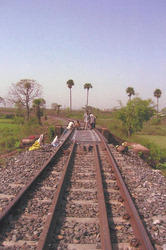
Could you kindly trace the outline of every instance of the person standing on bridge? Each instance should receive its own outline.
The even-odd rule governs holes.
[[[89,122],[90,118],[88,111],[87,110],[84,114],[84,128],[85,130],[88,129]]]
[[[91,112],[90,114],[90,129],[94,129],[95,128],[96,118]]]

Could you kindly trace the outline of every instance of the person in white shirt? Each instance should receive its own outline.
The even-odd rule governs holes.
[[[96,117],[91,113],[90,114],[90,127],[91,129],[95,128]]]
[[[74,126],[74,121],[70,121],[66,129],[68,130],[73,128]]]
[[[72,129],[74,126],[74,121],[70,121],[64,131],[62,135],[66,134],[68,130]]]
[[[88,129],[88,128],[90,117],[88,112],[87,111],[84,115],[84,128],[85,130]]]

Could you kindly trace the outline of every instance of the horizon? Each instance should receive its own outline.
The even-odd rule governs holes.
[[[120,100],[124,106],[128,100],[126,92],[127,87],[133,87],[137,96],[143,99],[152,99],[155,103],[155,98],[153,95],[154,90],[158,88],[163,92],[159,102],[160,109],[166,106],[166,92],[165,88],[166,76],[165,70],[166,68],[166,3],[162,0],[157,1],[129,0],[124,1],[122,0],[97,0],[89,2],[88,0],[60,0],[43,2],[42,0],[31,0],[24,2],[17,0],[12,1],[8,0],[2,1],[0,10],[1,22],[0,36],[1,34],[0,47],[0,76],[1,90],[0,97],[6,98],[11,83],[15,83],[23,79],[34,79],[43,86],[43,93],[42,97],[46,100],[48,108],[54,102],[62,105],[65,108],[69,107],[69,90],[65,82],[72,78],[75,84],[72,89],[72,109],[78,109],[86,105],[86,90],[83,89],[83,85],[88,82],[92,84],[93,88],[89,92],[89,105],[102,109],[111,109],[117,106]]]

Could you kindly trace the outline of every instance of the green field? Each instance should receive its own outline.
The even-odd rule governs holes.
[[[29,135],[37,133],[39,129],[38,130],[39,126],[37,125],[32,124],[30,125],[19,124],[13,119],[2,119],[1,117],[0,122],[0,152],[1,154],[4,153],[14,150],[18,147],[19,147],[21,139],[24,138]],[[32,132],[33,130],[33,133]]]
[[[19,140],[20,126],[16,124],[14,124],[12,119],[0,119],[0,153],[6,152],[7,150],[14,149]]]
[[[13,120],[11,119],[0,119],[0,137],[1,139],[2,135],[8,131],[12,133],[19,132],[19,127],[21,127],[17,124],[13,123]]]
[[[17,117],[13,116],[13,118],[5,118],[1,116],[0,121],[0,154],[3,154],[12,151],[16,149],[20,150],[19,148],[21,140],[24,138],[26,138],[31,135],[39,135],[43,133],[46,135],[45,138],[45,142],[50,142],[51,136],[50,138],[51,129],[55,130],[54,129],[56,125],[63,125],[63,121],[62,121],[58,119],[56,121],[55,116],[49,117],[46,121],[43,117],[42,124],[43,125],[39,125],[34,117],[31,118],[29,122],[25,122],[23,117]]]
[[[142,134],[133,136],[133,139],[136,141],[147,141],[155,144],[160,148],[166,150],[166,134],[165,136],[155,135],[140,135]]]

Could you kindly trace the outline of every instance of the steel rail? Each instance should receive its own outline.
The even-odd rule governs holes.
[[[99,208],[99,216],[100,228],[101,244],[101,248],[104,250],[110,250],[112,249],[110,236],[110,232],[109,227],[107,214],[105,202],[104,195],[102,180],[101,171],[101,161],[100,159],[98,145],[95,145],[95,151],[96,169],[97,187],[97,193]]]
[[[0,214],[0,225],[3,221],[11,211],[16,205],[27,190],[29,189],[33,182],[35,182],[35,181],[48,166],[51,161],[60,150],[63,146],[70,136],[72,132],[71,130],[70,132],[62,142],[57,148],[56,150],[46,162],[41,168],[30,180],[19,192],[16,196]]]
[[[121,193],[122,198],[123,197],[126,208],[130,218],[129,218],[135,235],[139,242],[139,249],[153,250],[154,248],[152,244],[145,228],[141,220],[137,210],[131,197],[125,183],[124,182],[122,177],[115,160],[111,152],[102,135],[96,130],[96,131],[100,137],[105,148],[108,154],[109,158],[110,164],[112,167],[117,180],[118,185]]]
[[[72,163],[74,152],[76,144],[74,141],[73,144],[67,163],[65,165],[64,170],[63,172],[59,183],[55,194],[53,199],[52,204],[48,213],[47,219],[43,230],[40,236],[39,242],[38,243],[37,250],[48,249],[47,244],[48,246],[49,240],[50,240],[52,235],[53,227],[55,228],[57,221],[58,217],[58,213],[56,216],[56,212],[57,212],[59,207],[59,203],[62,197],[65,187],[65,182],[67,175],[68,170]]]

